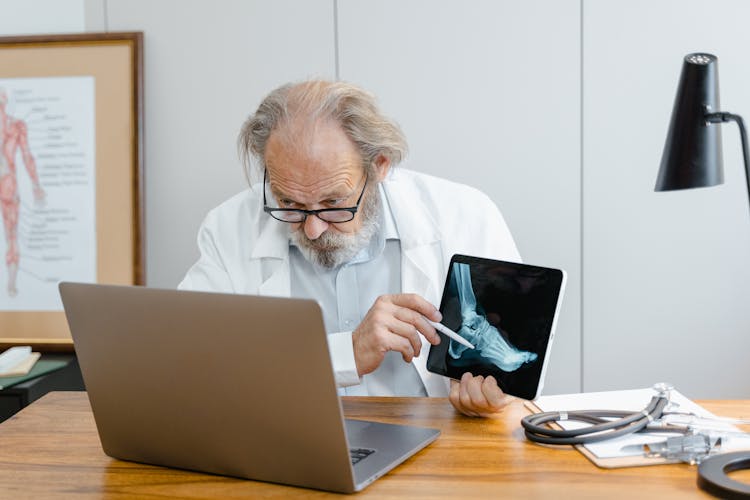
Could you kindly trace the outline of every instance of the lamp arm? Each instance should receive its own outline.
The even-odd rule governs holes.
[[[705,117],[708,123],[722,123],[732,121],[736,122],[739,128],[741,138],[745,169],[745,176],[749,199],[750,199],[750,155],[748,149],[748,143],[746,131],[742,117],[738,115],[726,112],[707,113]]]

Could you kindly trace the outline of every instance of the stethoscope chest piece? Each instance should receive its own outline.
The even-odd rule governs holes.
[[[750,468],[750,451],[741,451],[736,452],[719,454],[705,459],[699,464],[697,483],[700,488],[711,494],[724,499],[750,498],[750,484],[740,482],[730,478],[727,473]]]

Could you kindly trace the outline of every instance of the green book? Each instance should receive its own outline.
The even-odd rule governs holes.
[[[53,371],[63,368],[68,362],[63,360],[45,360],[41,359],[36,362],[32,368],[27,374],[19,376],[0,377],[0,390],[10,387],[17,384],[40,376]]]

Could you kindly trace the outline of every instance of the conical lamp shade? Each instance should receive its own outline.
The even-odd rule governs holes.
[[[720,111],[719,100],[717,58],[710,54],[696,53],[685,56],[676,96],[655,190],[662,191],[712,186],[723,183],[723,167],[721,143],[721,127],[717,124],[708,124],[705,114]]]

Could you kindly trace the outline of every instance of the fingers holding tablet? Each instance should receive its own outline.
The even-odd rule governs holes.
[[[454,408],[465,415],[475,417],[486,417],[501,411],[508,403],[510,399],[499,387],[493,376],[474,376],[469,372],[463,374],[460,381],[451,380],[451,387],[449,399]]]
[[[440,308],[444,325],[457,333],[465,342],[460,342],[444,335],[441,343],[431,346],[427,366],[430,371],[461,381],[467,372],[484,377],[481,383],[490,378],[503,393],[527,399],[534,399],[540,394],[565,284],[565,274],[562,270],[524,264],[454,254],[449,266]],[[464,401],[471,394],[465,392]],[[467,343],[475,348],[470,350]]]

